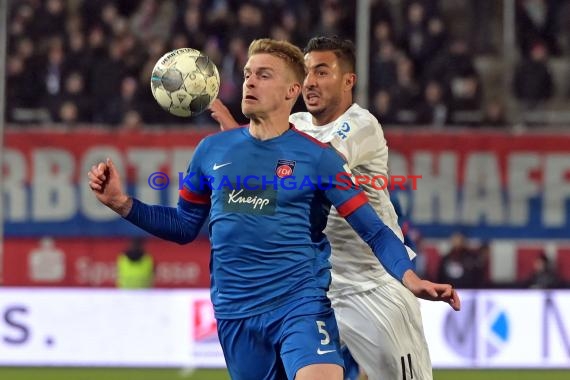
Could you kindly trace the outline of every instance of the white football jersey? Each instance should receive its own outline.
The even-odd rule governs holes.
[[[373,177],[379,175],[388,178],[388,147],[378,120],[368,111],[354,103],[343,115],[333,122],[322,126],[313,126],[311,113],[301,112],[291,115],[289,120],[298,129],[325,143],[329,143],[343,155],[353,176],[362,175]],[[332,249],[331,261],[332,267],[332,280],[329,295],[342,295],[369,290],[377,286],[381,278],[389,275],[367,245],[333,207],[330,214],[325,232],[330,241]],[[386,225],[390,227],[403,242],[403,235],[398,223],[397,216],[389,196],[388,189],[378,190],[369,185],[362,186],[371,204]],[[416,254],[408,248],[410,259]]]

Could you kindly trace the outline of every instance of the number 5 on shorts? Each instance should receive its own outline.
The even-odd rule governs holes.
[[[328,345],[330,342],[330,336],[328,332],[326,330],[326,325],[324,321],[316,321],[317,326],[318,328],[318,332],[324,336],[324,339],[321,340],[321,345]]]

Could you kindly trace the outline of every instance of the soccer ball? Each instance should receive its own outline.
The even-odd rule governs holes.
[[[151,90],[155,99],[162,108],[177,116],[184,117],[194,116],[206,110],[217,96],[221,84],[217,67],[208,57],[197,50],[190,48],[182,48],[168,52],[159,59],[153,68],[151,80]]]

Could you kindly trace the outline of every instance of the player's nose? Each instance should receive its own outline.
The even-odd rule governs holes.
[[[304,86],[307,88],[311,88],[315,87],[316,83],[315,76],[309,73],[309,74],[306,75],[304,82]]]
[[[244,78],[244,86],[246,86],[248,88],[254,87],[255,83],[255,80],[252,78],[254,77],[252,74],[251,76]]]

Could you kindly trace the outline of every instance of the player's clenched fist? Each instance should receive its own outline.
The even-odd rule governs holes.
[[[126,216],[129,212],[132,205],[132,200],[123,191],[119,174],[113,162],[108,158],[105,162],[101,162],[97,165],[93,165],[88,173],[89,186],[99,201],[107,206],[122,216]]]
[[[96,192],[102,192],[107,179],[106,172],[108,168],[106,164],[101,162],[97,165],[93,165],[88,173],[89,185],[92,190]]]

